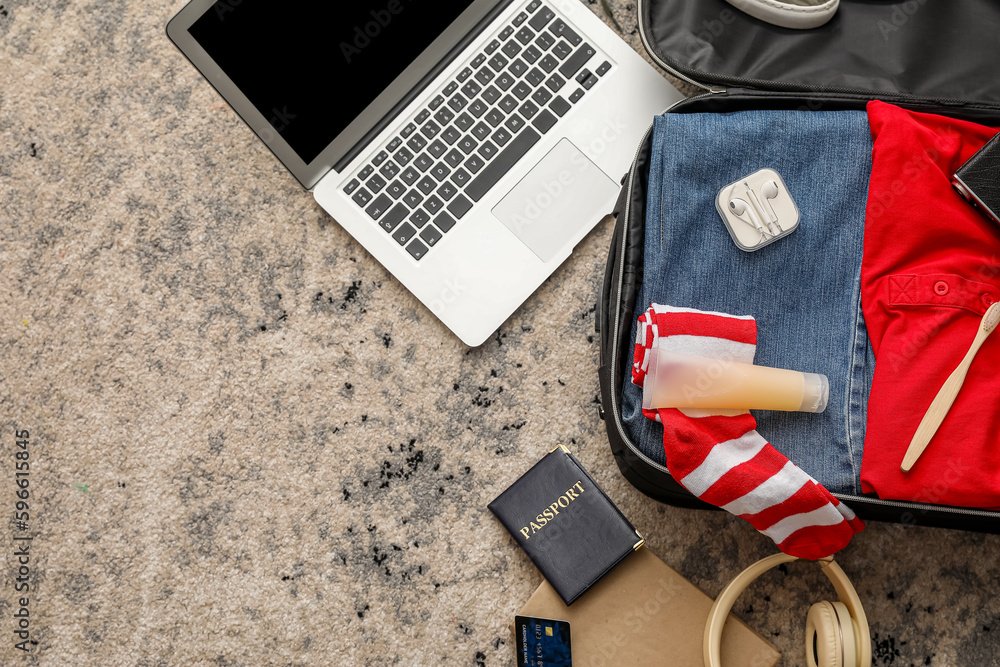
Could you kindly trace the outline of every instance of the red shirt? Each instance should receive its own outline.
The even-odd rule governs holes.
[[[1000,228],[966,202],[950,185],[950,176],[997,132],[993,128],[936,115],[911,112],[875,100],[867,105],[874,143],[861,278],[862,307],[876,360],[861,473],[862,489],[884,498],[983,508],[1000,507],[1000,334],[995,333],[985,342],[971,366],[962,390],[934,438],[908,474],[899,470],[903,457],[922,417],[948,376],[960,363],[974,339],[986,308],[1000,298]]]

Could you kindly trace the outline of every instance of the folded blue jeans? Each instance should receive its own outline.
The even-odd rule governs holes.
[[[831,399],[823,414],[754,411],[760,434],[797,465],[834,493],[859,494],[867,402],[875,364],[859,301],[865,214],[873,143],[865,111],[805,111],[763,110],[720,114],[665,114],[655,119],[646,216],[643,280],[634,310],[638,317],[652,302],[755,317],[758,325],[757,364],[828,375]],[[800,211],[799,227],[789,235],[750,254],[736,247],[715,207],[719,189],[764,167],[780,172]],[[662,425],[641,415],[642,390],[626,380],[622,397],[622,415],[629,438],[648,458],[665,465]],[[629,379],[631,368],[621,371]],[[633,321],[632,339],[638,334]]]

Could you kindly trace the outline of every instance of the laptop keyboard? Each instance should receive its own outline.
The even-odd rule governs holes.
[[[353,177],[343,189],[363,211],[416,260],[422,260],[494,186],[613,67],[589,44],[540,0],[531,0],[465,67],[380,150]]]

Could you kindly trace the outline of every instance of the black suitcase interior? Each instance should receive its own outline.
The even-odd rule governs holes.
[[[894,3],[872,0],[844,0],[836,17],[818,29],[797,31],[769,25],[740,12],[722,0],[638,0],[640,38],[653,61],[676,77],[699,87],[700,93],[671,107],[664,113],[721,113],[754,109],[865,110],[866,103],[875,98],[912,110],[937,114],[1000,127],[1000,4],[992,0],[911,1]],[[652,128],[638,148],[614,212],[616,220],[597,317],[601,343],[600,377],[602,409],[613,453],[624,476],[637,488],[654,499],[680,507],[717,509],[698,500],[672,478],[667,468],[632,443],[621,419],[622,384],[629,381],[635,342],[630,337],[634,319],[650,305],[636,303],[643,276],[643,250]],[[835,494],[864,519],[1000,533],[1000,512],[878,499],[873,496]]]

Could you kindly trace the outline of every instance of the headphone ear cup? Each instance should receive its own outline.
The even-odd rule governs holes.
[[[808,613],[805,634],[807,663],[808,667],[840,667],[845,664],[854,667],[853,663],[844,662],[844,643],[834,604],[843,604],[824,601],[812,605]]]

